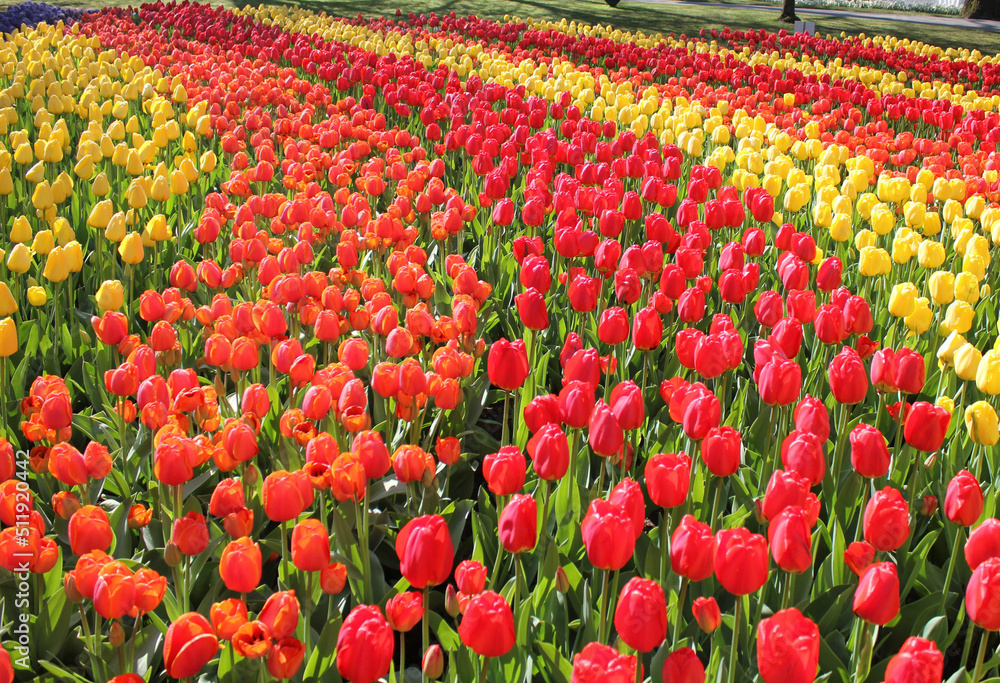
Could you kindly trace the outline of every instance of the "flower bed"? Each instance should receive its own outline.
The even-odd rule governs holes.
[[[0,39],[0,557],[3,640],[0,680],[85,681],[401,681],[408,666],[433,680],[885,682],[988,681],[1000,664],[992,631],[1000,630],[1000,523],[995,519],[1000,363],[992,247],[1000,243],[998,58],[904,41],[713,30],[697,38],[636,34],[580,24],[430,15],[343,19],[301,10],[158,3],[82,14],[35,5],[12,6],[1,18],[41,22]]]

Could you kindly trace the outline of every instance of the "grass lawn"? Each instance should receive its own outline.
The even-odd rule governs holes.
[[[614,9],[601,0],[422,0],[418,2],[401,2],[397,0],[371,0],[361,3],[351,0],[272,0],[273,4],[283,4],[299,6],[337,16],[355,16],[360,12],[368,16],[394,16],[397,8],[407,12],[474,14],[483,17],[501,19],[506,15],[553,20],[564,18],[587,23],[600,23],[631,31],[696,34],[701,29],[729,27],[742,30],[765,28],[772,31],[790,27],[777,21],[777,12],[747,8],[739,0],[729,0],[730,6],[723,8],[687,3],[648,4],[627,0]],[[890,34],[944,47],[976,48],[987,54],[1000,53],[1000,33],[951,27],[888,21],[875,21],[863,18],[837,18],[811,14],[809,8],[796,11],[802,19],[816,22],[817,33],[839,35],[843,30],[849,34],[883,35]],[[90,0],[47,0],[55,4],[96,8],[105,5],[137,5],[140,0],[107,0],[103,3]],[[240,0],[225,0],[222,5],[248,4]]]

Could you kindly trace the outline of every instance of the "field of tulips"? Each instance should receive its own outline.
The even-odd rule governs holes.
[[[0,13],[0,596],[0,683],[34,680],[64,683],[482,681],[727,683],[1000,682],[1000,527],[997,512],[1000,369],[1000,269],[990,263],[1000,235],[1000,58],[886,37],[826,38],[729,29],[692,36],[630,34],[609,26],[421,14],[346,19],[283,7],[227,9],[186,2],[84,12],[25,2]]]

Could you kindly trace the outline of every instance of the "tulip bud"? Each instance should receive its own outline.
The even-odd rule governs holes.
[[[930,495],[925,495],[922,500],[919,511],[922,516],[930,517],[934,515],[938,506],[938,500],[936,496]]]
[[[445,596],[445,610],[452,618],[456,618],[460,613],[460,608],[457,591],[453,585],[449,584],[446,589]]]
[[[692,608],[693,615],[699,626],[706,633],[711,633],[718,628],[722,621],[720,609],[713,597],[700,597],[695,599]]]
[[[444,668],[444,659],[443,652],[440,645],[434,644],[427,649],[422,660],[422,672],[425,677],[436,681],[443,674]]]
[[[243,478],[248,486],[254,486],[258,480],[260,475],[258,470],[255,465],[250,465],[244,470]]]
[[[434,471],[429,468],[425,468],[422,475],[421,480],[422,485],[426,488],[430,488],[434,483],[436,479],[436,475]]]
[[[75,572],[71,571],[65,574],[64,579],[64,590],[67,600],[74,603],[81,603],[85,597],[80,592],[77,587]]]
[[[167,565],[171,567],[176,567],[184,560],[184,556],[177,544],[170,540],[166,545],[164,552],[164,560]]]
[[[558,592],[565,594],[570,590],[570,585],[568,577],[564,569],[561,566],[557,568],[555,578],[555,587]]]
[[[109,644],[115,648],[119,647],[124,643],[125,637],[124,629],[119,620],[114,620],[109,630]]]

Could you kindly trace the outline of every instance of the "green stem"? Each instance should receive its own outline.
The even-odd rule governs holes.
[[[678,601],[676,605],[675,612],[674,629],[672,639],[671,650],[676,649],[682,627],[684,606],[689,583],[688,579],[682,578],[680,591],[678,597]]]
[[[737,596],[734,615],[733,637],[730,648],[730,654],[729,669],[727,673],[727,677],[728,683],[734,683],[736,678],[736,663],[738,658],[739,646],[739,636],[741,625],[743,618],[743,596]]]
[[[425,654],[430,645],[429,626],[429,620],[428,616],[430,611],[429,606],[429,589],[426,585],[423,590],[423,601],[424,609],[422,619],[422,639],[423,651]],[[425,683],[429,680],[427,676],[423,675],[423,681]],[[405,676],[405,669],[404,671],[404,678]]]
[[[604,644],[606,640],[606,627],[610,592],[609,588],[610,580],[610,570],[605,569],[603,576],[600,617],[598,637],[598,642]]]
[[[981,637],[979,650],[972,680],[972,683],[978,683],[982,679],[983,671],[983,666],[989,638],[989,631],[984,630]]]

